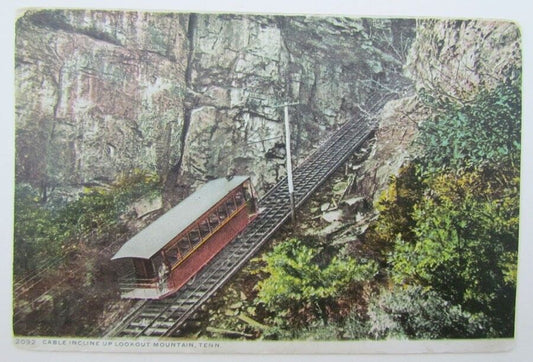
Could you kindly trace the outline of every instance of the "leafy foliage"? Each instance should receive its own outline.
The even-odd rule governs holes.
[[[459,176],[448,174],[442,174],[426,181],[431,194],[414,207],[412,229],[415,236],[412,240],[399,237],[395,240],[394,252],[390,256],[392,278],[396,283],[422,285],[439,291],[444,298],[462,306],[467,310],[491,315],[501,331],[507,334],[512,332],[512,315],[515,281],[510,277],[512,265],[516,265],[516,259],[518,236],[518,177],[512,178],[507,190],[493,189],[479,172],[468,172]]]
[[[81,194],[76,200],[69,202],[59,202],[43,204],[38,191],[26,184],[17,184],[15,193],[14,271],[16,275],[39,270],[41,264],[48,264],[51,260],[64,258],[70,249],[80,242],[89,240],[94,242],[116,229],[121,227],[120,216],[126,211],[129,204],[141,196],[155,196],[159,184],[157,176],[141,170],[134,170],[118,176],[114,183],[108,187],[98,186],[85,188]]]
[[[491,90],[481,90],[474,102],[465,105],[435,98],[428,99],[437,111],[434,118],[425,122],[421,130],[419,141],[423,148],[423,155],[403,169],[398,177],[392,179],[388,189],[382,196],[378,205],[381,214],[366,240],[372,243],[389,243],[382,253],[388,264],[391,280],[397,287],[383,295],[382,306],[368,313],[373,316],[372,329],[375,336],[405,335],[410,338],[437,338],[455,336],[509,337],[513,335],[519,217],[520,107],[520,82],[518,77]],[[450,332],[448,321],[432,314],[432,309],[419,314],[439,299],[460,309],[443,311],[443,318],[455,315],[458,319],[453,319],[461,328]],[[428,329],[421,319],[423,314],[435,323],[435,329]],[[392,316],[402,307],[405,315],[400,322]],[[422,291],[427,299],[414,299],[413,289]],[[468,327],[465,323],[475,324],[482,319],[481,329]],[[423,301],[431,302],[410,310],[409,305],[419,304]]]
[[[399,338],[431,339],[440,338],[469,338],[481,336],[487,325],[486,317],[482,314],[472,314],[461,309],[462,308],[447,301],[434,291],[425,291],[421,286],[409,286],[405,288],[398,288],[382,292],[379,298],[372,303],[369,308],[369,335],[376,339]]]
[[[411,239],[415,236],[411,227],[413,224],[413,207],[423,198],[423,185],[417,174],[414,165],[409,165],[401,169],[400,177],[391,176],[389,186],[381,195],[375,207],[379,213],[379,222],[372,224],[364,235],[365,247],[373,249],[373,254],[382,255],[382,262],[386,257],[387,253],[391,251],[392,245],[390,241],[400,237]]]
[[[69,229],[70,236],[77,237],[90,233],[96,236],[107,233],[109,229],[116,226],[119,221],[119,217],[126,211],[130,203],[144,195],[152,197],[157,193],[158,187],[158,176],[142,170],[135,169],[130,172],[124,173],[119,175],[111,186],[97,186],[85,188],[79,198],[58,211],[58,221],[63,224],[66,229]]]
[[[433,120],[428,120],[421,125],[421,133],[418,141],[424,148],[424,154],[421,158],[420,163],[427,172],[435,172],[445,169],[458,170],[492,165],[508,161],[518,164],[520,155],[521,105],[521,83],[519,77],[498,86],[493,90],[481,90],[473,102],[464,105],[459,103],[455,104],[449,101],[426,95],[423,97],[430,108],[440,110]]]
[[[264,256],[263,260],[266,264],[265,271],[269,274],[268,278],[259,282],[257,286],[258,292],[257,301],[274,315],[274,324],[283,327],[299,325],[304,325],[318,317],[325,322],[327,318],[327,308],[333,305],[336,297],[342,294],[351,284],[371,279],[377,272],[377,265],[371,261],[366,264],[359,263],[354,259],[346,257],[342,258],[334,256],[329,260],[320,260],[320,251],[316,248],[311,248],[296,239],[291,239],[278,245],[269,253]]]
[[[53,212],[41,206],[39,202],[39,194],[29,186],[25,185],[17,185],[15,192],[15,212],[14,235],[14,271],[16,275],[39,266],[42,260],[60,255],[62,244],[55,241],[65,239],[64,231],[55,221]]]
[[[351,284],[369,282],[377,273],[376,262],[360,264],[353,258],[324,259],[317,248],[311,248],[294,239],[279,245],[263,258],[269,277],[258,284],[257,300],[270,314],[272,328],[262,336],[269,338],[297,338],[327,340],[349,338],[410,338],[421,339],[454,338],[508,337],[513,335],[519,216],[520,102],[520,84],[519,77],[490,90],[481,90],[474,100],[466,104],[443,98],[423,96],[434,115],[422,125],[418,141],[423,147],[421,156],[402,168],[398,176],[391,178],[389,186],[378,200],[379,219],[366,231],[361,248],[369,249],[363,255],[376,255],[388,278],[381,286],[379,295],[368,304],[352,305],[352,312],[345,318],[333,318],[326,305],[333,309]]]

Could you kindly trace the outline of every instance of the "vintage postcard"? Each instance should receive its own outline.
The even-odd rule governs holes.
[[[507,351],[514,346],[519,233],[522,108],[522,34],[519,25],[511,20],[183,12],[175,11],[30,8],[19,10],[15,25],[15,166],[12,329],[15,346],[33,350],[195,353],[367,353]]]

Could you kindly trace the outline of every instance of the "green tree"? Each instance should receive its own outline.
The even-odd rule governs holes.
[[[63,231],[56,222],[53,211],[42,207],[39,193],[28,185],[17,185],[15,191],[14,236],[14,271],[15,275],[19,275],[24,272],[29,271],[33,271],[52,259],[56,259],[62,255],[62,243],[55,241],[63,238]]]
[[[425,121],[421,126],[420,136],[417,141],[424,149],[419,161],[424,171],[433,172],[445,169],[452,170],[473,169],[508,162],[518,168],[520,157],[521,111],[521,74],[517,71],[515,76],[504,83],[491,90],[484,89],[480,91],[473,101],[465,104],[455,103],[436,97],[422,96],[428,106],[432,109],[438,110],[432,119]]]
[[[444,299],[436,292],[432,290],[426,290],[419,286],[408,286],[406,287],[397,287],[391,290],[382,291],[379,297],[369,307],[368,333],[373,338],[379,339],[396,338],[431,339],[440,338],[467,338],[480,337],[486,328],[487,320],[482,313],[474,314],[464,311],[460,306],[455,305]]]
[[[379,200],[377,201],[376,208],[379,213],[379,218],[377,222],[372,224],[363,236],[363,241],[361,248],[366,251],[366,255],[371,255],[385,266],[388,253],[393,249],[393,242],[398,236],[408,241],[414,238],[413,224],[414,226],[413,213],[414,207],[424,196],[424,185],[417,173],[417,169],[414,164],[408,164],[400,169],[399,175],[391,177],[388,187],[380,196]]]
[[[16,276],[29,272],[39,270],[41,265],[48,265],[55,260],[59,260],[66,256],[69,250],[81,242],[97,242],[108,235],[125,227],[124,222],[119,219],[127,210],[129,205],[140,197],[155,196],[159,189],[159,181],[157,175],[141,170],[133,170],[117,176],[115,182],[108,186],[97,186],[85,188],[78,198],[69,202],[49,202],[43,205],[40,193],[36,188],[26,184],[17,184],[15,191],[14,248],[14,271]]]
[[[278,245],[269,253],[262,258],[266,265],[264,270],[269,276],[257,284],[258,293],[257,302],[263,305],[274,317],[274,324],[284,328],[292,328],[304,325],[318,318],[326,323],[328,315],[327,310],[334,305],[336,299],[352,284],[369,280],[377,273],[377,265],[373,262],[359,263],[354,259],[346,257],[342,258],[335,256],[327,260],[323,259],[318,248],[312,248],[305,245],[297,239],[290,239]]]
[[[486,316],[483,335],[493,337],[508,337],[513,335],[519,217],[519,176],[521,105],[520,96],[520,76],[490,90],[482,90],[472,102],[464,104],[453,104],[448,100],[429,99],[429,104],[434,106],[434,116],[423,124],[418,141],[422,146],[422,154],[394,179],[382,197],[378,206],[381,213],[376,225],[372,228],[373,237],[388,245],[383,252],[388,264],[391,281],[397,286],[420,287],[472,315]],[[448,335],[442,331],[429,337],[444,337]],[[410,312],[409,318],[418,318]],[[408,336],[421,337],[408,332]]]
[[[413,229],[416,236],[413,240],[397,239],[390,261],[393,280],[398,284],[411,284],[422,285],[438,291],[446,299],[474,313],[481,312],[492,317],[495,330],[499,330],[504,335],[512,334],[514,310],[515,281],[512,277],[516,263],[518,236],[518,184],[508,185],[514,191],[504,195],[500,190],[492,190],[481,180],[482,176],[478,173],[466,173],[459,177],[448,174],[438,176],[428,182],[431,194],[415,207],[413,215],[415,225]]]

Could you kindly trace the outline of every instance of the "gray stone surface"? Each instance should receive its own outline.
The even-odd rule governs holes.
[[[339,124],[353,117],[373,89],[375,80],[386,81],[389,75],[401,71],[401,60],[387,49],[401,30],[408,35],[414,22],[349,18],[157,13],[106,11],[59,10],[55,11],[28,11],[18,19],[16,42],[16,93],[17,179],[41,187],[73,187],[112,180],[118,172],[134,168],[157,171],[164,181],[177,164],[181,183],[202,184],[207,178],[224,176],[229,172],[251,175],[261,193],[284,175],[284,149],[282,112],[278,105],[286,101],[299,102],[299,106],[291,107],[292,147],[296,164],[305,157]]]

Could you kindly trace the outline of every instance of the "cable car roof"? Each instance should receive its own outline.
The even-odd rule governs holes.
[[[179,234],[199,218],[234,189],[248,179],[248,176],[235,176],[229,180],[226,178],[221,178],[210,181],[205,184],[173,208],[145,228],[124,244],[112,258],[112,260],[122,258],[137,258],[148,259],[154,255]]]

